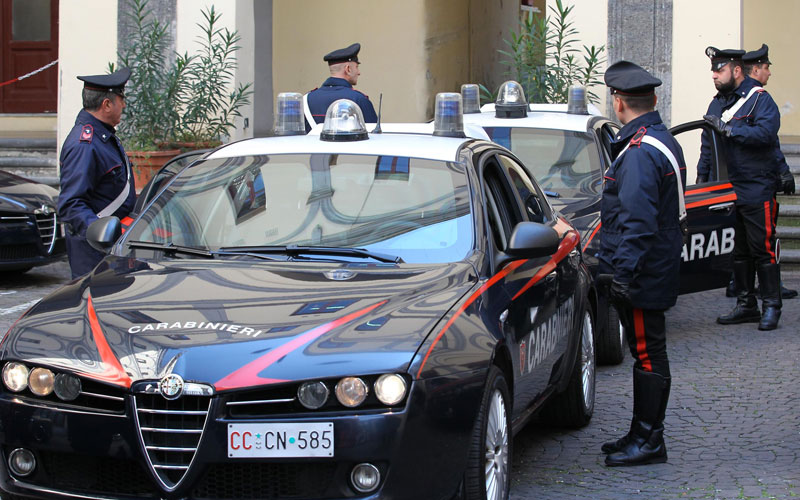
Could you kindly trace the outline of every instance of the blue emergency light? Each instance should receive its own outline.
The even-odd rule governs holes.
[[[587,102],[586,89],[582,85],[577,84],[570,86],[568,94],[567,113],[572,114],[589,114],[588,109]]]
[[[276,101],[276,111],[274,125],[274,134],[277,136],[301,135],[306,133],[302,106],[302,94],[293,92],[278,93]]]
[[[465,137],[463,125],[462,98],[460,93],[444,92],[436,94],[435,106],[434,129],[433,135],[437,136],[456,137]]]
[[[480,113],[480,105],[479,88],[477,84],[463,84],[461,87],[461,94],[463,101],[463,111],[465,114],[472,113]]]

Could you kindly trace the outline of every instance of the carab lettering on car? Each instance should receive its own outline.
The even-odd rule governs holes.
[[[167,323],[165,322],[134,325],[128,328],[128,333],[135,334],[146,334],[146,332],[154,332],[162,330],[209,330],[222,331],[249,336],[254,338],[263,333],[263,330],[251,328],[236,324],[231,324],[220,322],[205,322],[187,321],[185,322],[177,322]]]
[[[711,231],[707,239],[704,233],[698,233],[692,234],[689,242],[683,245],[682,256],[682,261],[687,262],[707,258],[711,256],[716,256],[728,254],[732,252],[734,244],[735,229],[731,227],[727,227],[720,230]]]
[[[561,340],[568,336],[573,322],[574,308],[574,299],[571,297],[560,306],[553,315],[543,321],[522,339],[519,344],[520,356],[520,374],[524,375],[529,373],[545,359],[553,353]],[[538,307],[530,308],[530,324],[534,325],[538,312]]]

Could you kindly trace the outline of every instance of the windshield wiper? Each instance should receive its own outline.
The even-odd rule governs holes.
[[[287,245],[285,246],[258,246],[236,247],[222,247],[219,251],[241,251],[249,253],[265,253],[284,254],[292,256],[298,256],[304,254],[342,256],[349,256],[367,258],[371,258],[380,262],[393,263],[404,263],[402,257],[370,251],[363,248],[335,247],[307,246]]]
[[[171,242],[166,244],[140,241],[132,241],[128,242],[129,248],[139,248],[157,250],[161,250],[167,255],[175,255],[179,253],[193,255],[210,258],[214,258],[214,254],[210,251],[206,249],[187,246],[176,245]]]

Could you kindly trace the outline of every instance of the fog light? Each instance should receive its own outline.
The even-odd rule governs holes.
[[[36,461],[33,453],[29,450],[22,448],[18,448],[11,452],[8,460],[9,466],[13,473],[18,476],[26,476],[32,473],[36,466]]]
[[[367,386],[364,381],[356,377],[347,377],[340,380],[335,387],[335,391],[337,398],[342,405],[352,408],[358,406],[366,399],[368,392]]]
[[[378,378],[374,385],[377,398],[386,405],[392,406],[402,401],[406,393],[406,383],[402,376],[395,374],[384,374]]]
[[[75,400],[80,395],[82,388],[80,379],[72,375],[64,374],[59,374],[55,376],[54,388],[54,392],[61,400],[68,401]]]
[[[323,406],[326,402],[329,395],[329,390],[325,384],[321,381],[317,381],[313,382],[304,382],[298,389],[297,394],[299,400],[303,406],[309,409],[317,409]]]
[[[44,368],[34,368],[30,373],[28,382],[31,392],[38,396],[47,396],[53,392],[54,386],[54,380],[55,378],[53,372]]]
[[[380,482],[380,472],[374,465],[367,463],[363,463],[355,466],[351,473],[351,481],[354,488],[359,492],[366,493],[374,491],[378,486]]]
[[[10,391],[17,392],[23,391],[27,387],[29,371],[27,367],[23,364],[15,362],[10,362],[4,366],[2,374],[4,384]]]

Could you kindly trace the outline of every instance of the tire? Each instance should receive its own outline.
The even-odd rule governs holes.
[[[597,359],[599,364],[606,365],[618,365],[623,361],[625,354],[626,342],[622,325],[616,308],[612,305],[608,303],[605,325],[600,331],[597,336]]]
[[[464,478],[464,500],[505,500],[509,497],[512,447],[511,426],[511,411],[508,387],[503,374],[496,366],[491,366],[479,414],[472,435],[467,467]]]
[[[577,355],[567,388],[563,393],[555,395],[545,406],[542,411],[542,419],[553,425],[577,428],[587,425],[591,419],[594,408],[596,373],[596,359],[594,345],[594,322],[590,311],[587,307],[584,313],[579,339]]]

